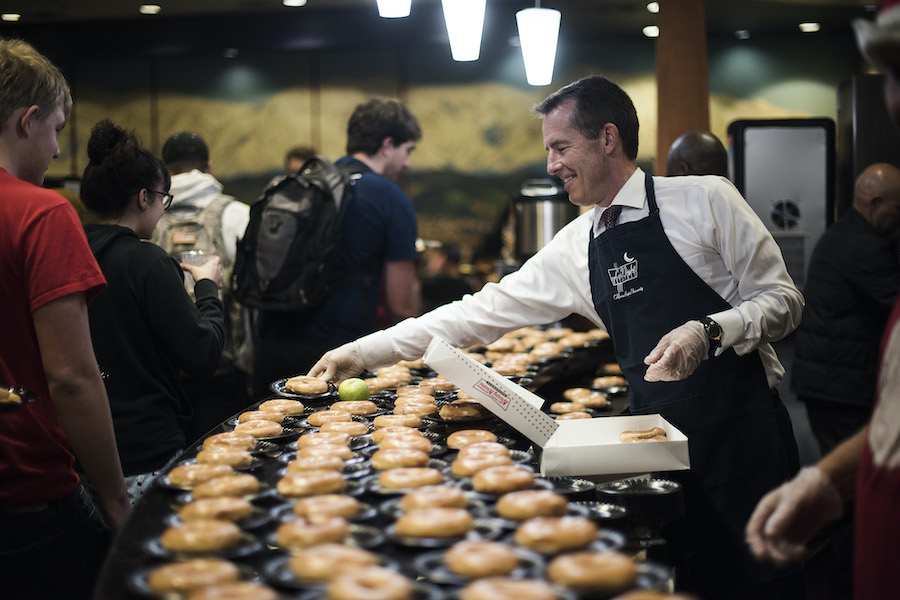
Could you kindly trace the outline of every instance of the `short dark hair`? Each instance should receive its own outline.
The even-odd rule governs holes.
[[[169,170],[174,173],[179,173],[189,171],[193,169],[204,170],[209,166],[209,149],[204,139],[196,133],[188,131],[183,131],[170,136],[165,142],[162,149],[162,158]]]
[[[293,159],[298,159],[304,161],[304,162],[316,156],[317,152],[314,148],[307,146],[295,146],[287,151],[285,158],[285,163]]]
[[[589,76],[576,81],[558,90],[533,108],[536,113],[543,116],[572,99],[575,103],[571,116],[572,124],[588,139],[594,140],[599,138],[605,124],[611,123],[617,126],[626,157],[631,160],[637,159],[639,121],[633,102],[623,89],[608,79],[597,76]]]
[[[171,178],[163,162],[142,146],[133,132],[127,131],[105,118],[92,128],[87,148],[89,161],[82,178],[81,187],[81,199],[87,207],[102,217],[117,217],[123,214],[130,200],[143,189],[167,192],[171,183]]]
[[[347,154],[361,152],[371,156],[377,153],[385,138],[392,138],[394,145],[399,145],[407,142],[421,140],[421,130],[417,120],[412,114],[399,100],[389,98],[375,97],[357,106],[349,119],[347,129]]]

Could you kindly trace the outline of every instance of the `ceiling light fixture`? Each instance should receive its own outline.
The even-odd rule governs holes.
[[[6,22],[16,22],[20,20],[22,14],[14,13],[5,13],[0,15],[0,19]]]
[[[645,36],[649,38],[655,38],[659,36],[659,27],[655,25],[651,25],[643,28],[642,31]]]
[[[283,5],[287,7],[302,7],[307,4],[307,0],[283,0]]]
[[[377,0],[377,5],[379,13],[382,18],[401,18],[408,17],[411,11],[411,0]]]
[[[820,31],[820,24],[815,22],[806,22],[804,23],[800,23],[799,26],[800,31],[804,33],[814,33]]]
[[[658,2],[651,2],[646,5],[646,9],[651,13],[656,14],[660,11],[660,7]]]
[[[475,61],[479,58],[483,28],[486,0],[442,0],[443,11],[451,48],[452,59],[460,62]]]
[[[149,4],[140,5],[139,10],[140,14],[149,15],[155,15],[161,12],[161,5]]]
[[[522,9],[515,14],[528,85],[544,86],[551,84],[555,61],[561,17],[559,10],[540,8],[540,1],[537,0],[535,8]]]

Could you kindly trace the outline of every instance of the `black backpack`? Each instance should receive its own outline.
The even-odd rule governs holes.
[[[249,223],[243,238],[238,244],[232,282],[235,297],[241,304],[263,310],[304,312],[319,305],[342,277],[338,253],[342,219],[353,197],[353,182],[359,177],[321,157],[315,157],[307,161],[295,174],[277,178],[268,185],[257,202],[251,206]]]

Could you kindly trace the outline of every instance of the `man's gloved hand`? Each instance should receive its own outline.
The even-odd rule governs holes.
[[[783,564],[804,558],[807,552],[805,545],[826,522],[839,518],[843,512],[843,503],[835,487],[816,466],[804,467],[794,478],[770,492],[760,500],[747,524],[745,534],[748,545],[756,557]]]
[[[709,341],[702,323],[694,320],[677,327],[661,338],[657,345],[644,360],[644,364],[649,365],[644,377],[645,381],[679,381],[686,378],[696,370],[702,361],[707,357],[709,349]]]
[[[337,384],[346,379],[359,376],[366,368],[359,342],[355,341],[343,345],[324,354],[308,373],[309,376],[318,377],[324,380]]]

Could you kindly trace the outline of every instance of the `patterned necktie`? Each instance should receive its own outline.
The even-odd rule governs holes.
[[[618,205],[612,205],[605,210],[601,216],[601,219],[606,229],[609,229],[615,226],[622,209],[622,206]]]

